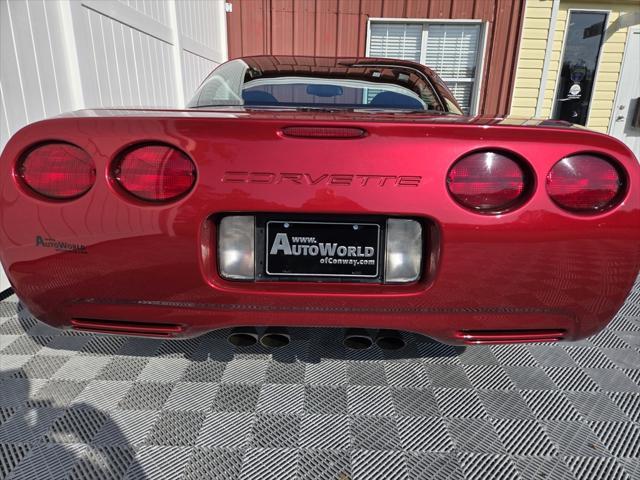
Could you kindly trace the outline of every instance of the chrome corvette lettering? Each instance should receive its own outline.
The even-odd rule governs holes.
[[[267,172],[225,171],[221,180],[224,183],[272,184],[306,185],[310,186],[319,185],[352,186],[375,186],[382,187],[386,186],[407,187],[418,187],[421,182],[422,176],[404,176],[365,174],[330,174],[326,173],[315,175],[308,173],[299,173],[285,172],[281,173]]]

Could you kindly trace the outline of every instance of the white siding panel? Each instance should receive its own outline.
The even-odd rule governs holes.
[[[203,80],[218,64],[210,60],[191,53],[187,51],[183,51],[183,73],[184,91],[185,99],[189,100]]]
[[[73,109],[118,106],[182,107],[182,91],[187,100],[205,76],[217,65],[227,59],[226,24],[223,0],[126,0],[112,1],[90,0],[0,0],[0,150],[17,130],[29,123]],[[9,286],[8,281],[0,269],[0,291]],[[103,219],[95,219],[90,230],[97,231]],[[141,220],[128,218],[121,220],[134,224]]]

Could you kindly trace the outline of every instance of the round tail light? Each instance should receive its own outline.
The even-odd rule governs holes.
[[[526,173],[517,162],[505,155],[494,152],[479,152],[468,155],[456,162],[450,170],[447,177],[448,188],[453,198],[462,206],[480,213],[498,213],[509,209],[521,202],[527,191]]]
[[[94,162],[87,152],[76,146],[65,143],[48,143],[30,150],[17,166],[17,174],[25,185],[34,192],[47,198],[55,200],[71,200],[84,194],[93,186],[96,176],[96,170]]]
[[[121,157],[113,172],[116,180],[121,187],[133,196],[146,201],[163,202],[174,200],[184,195],[193,187],[196,177],[195,165],[185,153],[173,147],[165,145],[146,145],[129,150]]]
[[[609,209],[616,205],[624,192],[624,180],[619,169],[609,161],[592,155],[581,154],[568,157],[561,160],[555,164],[547,175],[546,184],[547,191],[552,200],[563,209],[580,213],[598,213]]]

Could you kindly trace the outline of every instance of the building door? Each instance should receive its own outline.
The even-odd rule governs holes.
[[[619,83],[610,126],[609,133],[626,143],[636,156],[640,160],[640,64],[640,25],[630,26]]]
[[[561,66],[557,87],[552,118],[563,120],[573,123],[583,125],[587,124],[595,81],[607,18],[607,12],[570,10],[568,16],[568,24],[565,35]]]

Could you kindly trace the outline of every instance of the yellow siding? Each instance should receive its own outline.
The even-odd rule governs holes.
[[[608,11],[609,15],[605,42],[601,54],[587,127],[606,133],[608,129],[622,63],[627,33],[627,28],[618,28],[614,21],[623,13],[640,10],[640,4],[637,0],[569,1],[561,0],[556,20],[552,50],[547,74],[542,105],[542,117],[550,117],[554,98],[569,9],[584,9]],[[552,8],[552,0],[527,0],[512,102],[511,114],[521,116],[534,116],[542,78],[542,74]]]

